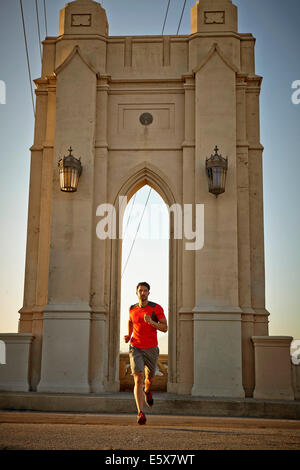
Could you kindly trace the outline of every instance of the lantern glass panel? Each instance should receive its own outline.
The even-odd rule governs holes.
[[[60,182],[61,190],[64,191],[69,192],[73,192],[77,191],[78,179],[78,170],[74,168],[70,167],[65,167],[61,169],[60,170]]]

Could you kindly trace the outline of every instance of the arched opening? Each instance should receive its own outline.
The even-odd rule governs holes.
[[[169,213],[168,208],[163,199],[154,188],[145,183],[142,187],[138,187],[127,202],[127,206],[123,215],[122,232],[122,246],[120,312],[120,358],[119,369],[120,391],[131,391],[133,387],[133,380],[129,363],[128,346],[124,341],[124,337],[127,333],[128,323],[129,306],[137,302],[136,289],[138,282],[145,281],[150,284],[150,300],[159,304],[163,307],[168,323],[169,297]],[[167,391],[168,373],[168,334],[158,332],[158,343],[160,351],[158,366],[152,389],[163,392]]]
[[[108,249],[110,277],[107,286],[109,290],[109,300],[108,347],[107,352],[108,356],[107,383],[105,388],[109,391],[116,392],[120,390],[120,327],[122,260],[122,241],[119,237],[110,240]],[[120,187],[113,200],[116,216],[116,233],[122,233],[122,215],[126,207],[119,200],[125,196],[128,203],[138,190],[147,185],[157,192],[166,204],[166,208],[169,208],[179,200],[179,196],[168,177],[159,169],[148,162],[143,162],[136,167],[135,171],[130,171],[128,175],[124,177],[123,183]],[[180,293],[178,287],[178,267],[179,260],[178,253],[180,240],[174,238],[174,217],[168,213],[169,229],[168,251],[169,255],[168,306],[168,377],[167,392],[176,393],[177,379],[177,325],[178,297]],[[132,286],[134,293],[136,285]]]

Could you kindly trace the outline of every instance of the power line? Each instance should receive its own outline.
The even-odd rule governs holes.
[[[166,21],[168,14],[170,4],[170,0],[168,0],[168,3],[166,12],[163,25],[162,29],[162,33],[161,34],[163,35],[166,22]]]
[[[47,20],[46,5],[46,0],[43,0],[44,10],[44,17],[45,25],[46,37],[48,36],[47,27]]]
[[[181,15],[180,20],[178,26],[177,32],[176,34],[178,35],[181,23],[185,8],[186,4],[186,0],[184,0],[184,4],[183,6]]]
[[[125,266],[123,270],[121,278],[122,276],[123,278],[124,273],[128,263],[133,247],[134,246],[137,235],[142,221],[146,207],[147,206],[151,191],[152,191],[152,188],[150,188],[145,205],[143,211],[139,224],[137,228],[133,242],[131,246],[129,254],[126,261]]]
[[[135,192],[131,206],[130,211],[126,225],[123,236],[123,240],[125,237],[125,236],[127,229],[131,216],[131,215],[135,201],[137,192],[136,194]]]
[[[26,31],[24,17],[23,9],[22,0],[20,0],[20,4],[22,20],[24,37],[25,47],[27,59],[27,64],[29,77],[29,81],[31,94],[33,110],[34,115],[35,117],[35,111],[34,100],[33,96],[32,83],[30,67],[28,49],[26,34]]]
[[[36,13],[37,21],[38,32],[39,44],[40,54],[41,60],[42,62],[42,58],[41,41],[40,30],[39,17],[38,8],[38,4],[37,0],[35,0]]]

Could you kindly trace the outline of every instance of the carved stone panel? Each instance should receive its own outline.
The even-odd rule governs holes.
[[[204,23],[207,24],[224,24],[225,22],[225,11],[205,11],[204,14]]]
[[[72,14],[71,17],[71,26],[91,26],[91,20],[92,15],[90,14]]]

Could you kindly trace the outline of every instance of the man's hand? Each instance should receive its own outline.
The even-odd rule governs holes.
[[[125,343],[128,343],[130,340],[130,336],[129,335],[125,335],[124,338]]]
[[[150,325],[153,326],[153,322],[150,315],[146,314],[144,316],[144,321]]]
[[[146,314],[144,316],[144,321],[150,325],[154,328],[162,332],[164,332],[166,333],[168,329],[167,324],[167,320],[164,318],[160,319],[158,323],[152,320],[151,316]]]

